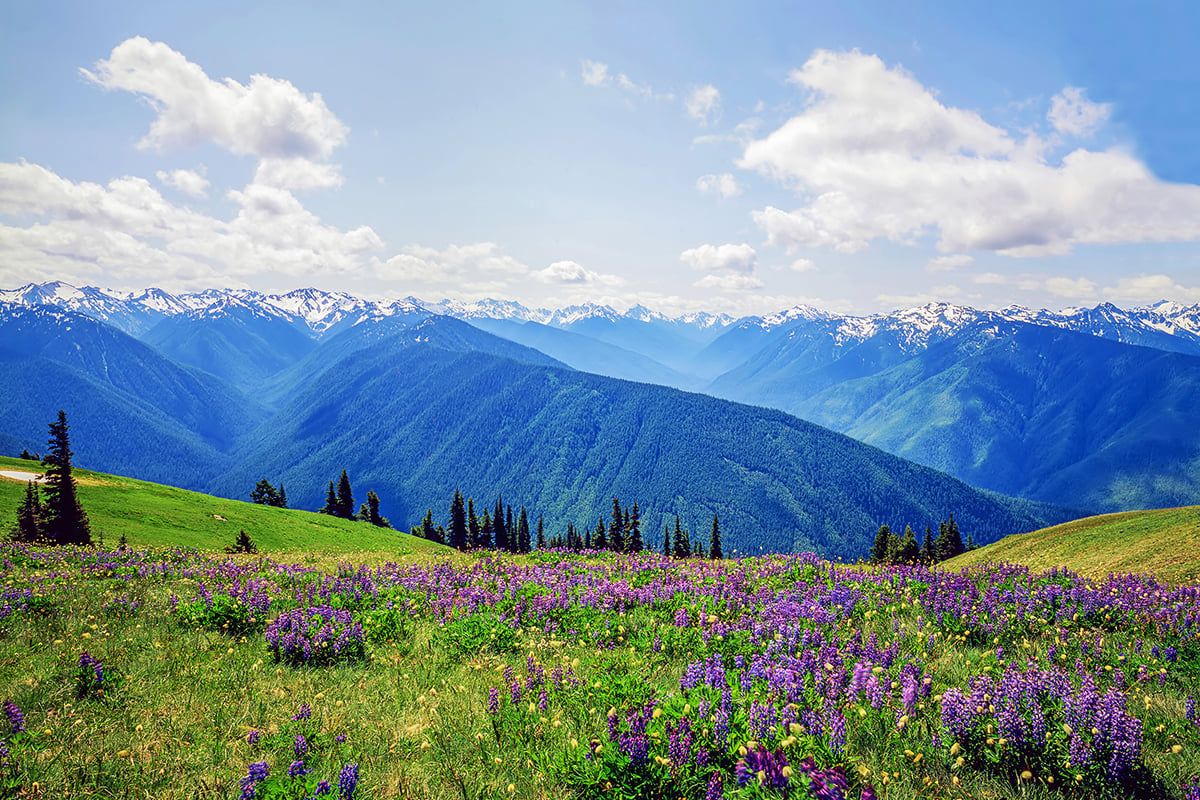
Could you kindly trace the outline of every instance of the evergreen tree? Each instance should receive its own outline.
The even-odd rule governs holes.
[[[889,540],[894,538],[887,524],[882,524],[875,538],[871,551],[870,558],[871,562],[877,564],[886,563],[888,559],[889,549]]]
[[[969,552],[978,548],[978,546],[974,540],[972,534],[968,532],[967,539],[965,545],[965,550]]]
[[[44,512],[37,488],[33,481],[28,481],[23,501],[18,508],[16,528],[12,531],[12,540],[19,543],[36,544],[41,542],[44,525]]]
[[[578,538],[573,523],[568,522],[565,545],[569,550],[578,551],[579,547]]]
[[[355,515],[355,507],[350,482],[347,471],[344,468],[339,478],[336,495],[336,506],[337,510],[336,515],[345,519],[353,519]]]
[[[667,557],[671,557],[673,553],[672,541],[669,528],[665,523],[664,525],[664,532],[662,546],[662,554]]]
[[[32,453],[27,449],[23,449],[22,453],[20,454],[19,458],[26,460],[40,461],[41,457],[37,453]]]
[[[468,543],[468,531],[463,497],[460,490],[456,489],[451,505],[449,525],[449,545],[460,551],[467,549]]]
[[[544,521],[542,516],[539,516],[537,526],[536,549],[541,550],[545,549],[546,543],[544,536]]]
[[[367,499],[360,512],[360,518],[378,527],[391,528],[389,521],[381,516],[379,509],[379,499],[372,489],[367,492]]]
[[[487,508],[485,507],[482,518],[480,536],[480,542],[478,546],[485,549],[493,547],[493,543],[494,525],[490,514]]]
[[[942,521],[939,526],[939,534],[935,544],[935,551],[939,562],[955,557],[964,551],[963,543],[957,526],[951,513],[949,521]]]
[[[281,482],[278,492],[278,499],[277,506],[281,508],[288,508],[288,502],[285,487]]]
[[[628,550],[632,553],[640,553],[644,548],[644,544],[641,533],[640,526],[640,510],[638,504],[635,502],[630,513]]]
[[[696,556],[702,558],[706,558],[706,553],[702,541],[699,537],[691,539],[690,552],[689,556]]]
[[[440,544],[445,544],[447,541],[447,536],[446,531],[442,525],[438,524],[435,529],[434,541]]]
[[[609,549],[610,545],[606,535],[606,530],[602,516],[598,522],[592,537],[592,545],[594,549],[601,550]]]
[[[225,547],[224,551],[231,554],[236,553],[248,553],[253,554],[258,552],[257,548],[254,544],[249,536],[244,529],[240,529],[233,545]]]
[[[589,550],[593,548],[592,533],[590,529],[585,529],[583,548]]]
[[[714,514],[709,545],[709,557],[714,560],[719,560],[723,559],[720,528],[717,514]]]
[[[264,478],[259,481],[251,492],[250,497],[252,503],[273,506],[280,506],[280,497],[279,492],[269,481]]]
[[[508,530],[505,524],[504,513],[504,508],[501,495],[498,499],[493,516],[494,538],[494,547],[498,550],[510,550]]]
[[[622,509],[618,498],[614,496],[612,499],[612,510],[611,521],[609,526],[608,535],[611,549],[618,553],[625,553],[624,519]]]
[[[72,470],[69,429],[64,410],[60,410],[56,422],[49,424],[48,451],[42,462],[47,468],[45,474],[44,499],[44,537],[50,543],[60,545],[90,545],[92,541],[89,520],[78,499]]]
[[[483,547],[482,541],[482,531],[480,521],[474,509],[473,498],[468,498],[467,503],[467,519],[468,539],[469,547],[477,549]]]
[[[328,486],[327,495],[324,507],[320,511],[320,513],[334,516],[338,516],[338,501],[334,483],[331,479]]]
[[[519,539],[512,507],[511,505],[506,505],[505,524],[507,532],[507,548],[509,552],[518,552]]]
[[[925,534],[921,549],[921,562],[927,565],[931,565],[935,563],[934,542],[931,526],[927,523]]]
[[[910,564],[914,564],[918,562],[920,555],[920,549],[916,541],[914,533],[910,526],[906,526],[905,533],[897,545],[896,563]]]
[[[531,537],[527,514],[525,507],[521,505],[517,525],[517,552],[526,553],[530,552],[531,548]]]
[[[432,510],[430,507],[422,521],[421,530],[421,537],[430,541],[436,541],[437,532],[434,526]]]
[[[686,558],[690,556],[691,552],[690,540],[687,532],[682,529],[681,520],[678,514],[675,517],[673,549],[673,556],[676,558]]]

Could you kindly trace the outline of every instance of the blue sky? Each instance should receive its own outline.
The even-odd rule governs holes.
[[[1200,303],[1200,65],[1190,54],[1198,14],[1186,4],[1041,4],[749,3],[305,4],[48,3],[5,5],[0,38],[0,285],[59,279],[79,285],[180,290],[227,286],[274,291],[310,286],[380,297],[509,298],[537,307],[591,301],[662,309],[760,313],[803,303],[865,314],[939,299],[981,307],[1141,304],[1164,298]]]

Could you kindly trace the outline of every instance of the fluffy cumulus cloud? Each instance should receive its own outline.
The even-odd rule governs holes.
[[[699,288],[732,291],[746,291],[760,288],[765,284],[752,274],[738,273],[708,275],[695,282],[695,286]]]
[[[532,278],[545,283],[573,286],[618,286],[623,284],[624,280],[620,277],[615,275],[598,273],[588,269],[573,261],[565,260],[552,263],[547,268],[531,273]]]
[[[704,193],[718,194],[725,199],[742,194],[742,189],[731,173],[705,174],[697,179],[696,186],[698,190]]]
[[[203,174],[203,168],[198,171],[179,169],[168,172],[162,170],[156,171],[156,176],[162,184],[195,198],[203,198],[207,196],[207,190],[210,184]]]
[[[704,124],[714,121],[720,116],[720,91],[710,84],[692,89],[685,102],[686,109],[689,116]]]
[[[748,274],[753,273],[757,260],[757,253],[751,245],[744,243],[738,245],[732,244],[712,245],[706,244],[682,252],[679,259],[692,268],[700,271]]]
[[[1102,123],[1107,120],[1111,112],[1111,104],[1099,104],[1089,101],[1084,90],[1076,87],[1067,87],[1053,97],[1047,118],[1056,131],[1074,136],[1088,136]]]
[[[800,273],[814,272],[817,271],[817,266],[812,260],[805,258],[795,259],[789,266],[788,269],[793,272]]]
[[[349,129],[327,108],[320,94],[304,94],[287,81],[255,74],[246,85],[229,78],[219,81],[211,79],[202,68],[162,42],[151,42],[139,35],[116,46],[108,59],[97,62],[92,70],[80,69],[81,75],[105,89],[129,91],[146,99],[158,114],[139,147],[170,150],[213,142],[237,155],[254,155],[260,157],[326,159],[346,138]]]
[[[989,251],[1011,256],[1041,256],[1067,253],[1077,244],[1200,240],[1200,186],[1164,183],[1127,151],[1074,149],[1053,163],[1045,159],[1046,143],[1029,134],[1022,139],[987,122],[974,111],[947,106],[902,67],[888,67],[876,56],[853,52],[819,51],[788,80],[806,94],[804,109],[765,137],[748,142],[737,164],[769,177],[794,190],[802,204],[788,211],[771,205],[752,214],[770,243],[792,251],[823,246],[851,254],[880,238],[911,245],[932,234],[942,252]],[[1061,132],[1077,134],[1091,130],[1108,112],[1067,89],[1050,115]]]
[[[83,75],[100,87],[134,92],[148,101],[157,116],[139,146],[145,149],[166,150],[212,142],[236,154],[259,158],[253,180],[241,189],[224,193],[236,208],[231,218],[219,218],[172,203],[142,177],[122,176],[103,184],[71,181],[39,165],[22,162],[0,164],[0,214],[36,219],[26,227],[0,225],[0,247],[8,271],[69,276],[88,271],[111,284],[155,282],[160,285],[182,287],[235,282],[242,276],[267,272],[305,277],[345,273],[363,267],[384,244],[367,225],[346,231],[324,223],[292,193],[337,187],[343,182],[338,167],[323,161],[345,140],[347,129],[316,94],[306,95],[287,82],[257,74],[245,85],[231,79],[216,82],[172,48],[139,37],[125,41]],[[161,185],[194,198],[205,198],[211,186],[202,169],[155,172]]]
[[[451,245],[441,250],[419,245],[407,245],[401,253],[380,263],[377,268],[378,277],[390,280],[437,282],[485,273],[494,275],[520,276],[530,272],[529,268],[517,259],[499,252],[499,246],[492,242],[481,242],[468,245]]]

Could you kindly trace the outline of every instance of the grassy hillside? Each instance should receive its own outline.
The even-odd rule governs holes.
[[[79,469],[75,471],[82,503],[91,521],[94,539],[102,534],[107,544],[115,545],[123,532],[132,546],[181,546],[215,550],[233,543],[239,529],[245,529],[260,550],[269,552],[286,551],[330,552],[352,550],[388,550],[420,552],[443,548],[411,535],[305,511],[274,508],[240,501],[224,499],[159,484]],[[27,484],[0,476],[0,533],[5,534],[15,525],[16,511]],[[0,469],[40,473],[45,469],[37,462],[0,456]]]
[[[942,565],[947,571],[957,571],[965,567],[991,561],[1022,564],[1038,571],[1062,565],[1086,577],[1102,579],[1110,573],[1127,572],[1138,573],[1151,572],[1170,583],[1188,583],[1200,576],[1200,505],[1180,508],[1118,513],[1085,518],[1024,534],[1012,535],[990,545],[949,560]]]

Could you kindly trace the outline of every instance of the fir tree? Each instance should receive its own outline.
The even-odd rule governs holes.
[[[468,537],[469,547],[477,549],[483,547],[482,540],[482,531],[480,521],[475,511],[474,507],[473,498],[468,498],[467,503],[467,519]]]
[[[259,481],[250,493],[250,498],[252,503],[271,506],[276,506],[280,505],[280,500],[279,491],[265,478]]]
[[[467,549],[468,543],[468,531],[463,497],[460,490],[456,489],[451,505],[449,525],[449,545],[460,551]]]
[[[915,536],[910,526],[906,526],[905,532],[897,546],[896,559],[896,563],[909,564],[916,564],[920,556],[920,549],[916,541]]]
[[[546,545],[546,541],[544,537],[544,521],[542,516],[539,516],[537,526],[536,545],[536,549],[541,550],[545,549]]]
[[[611,549],[619,554],[625,552],[624,519],[622,509],[618,498],[614,496],[612,499],[612,511],[611,520],[608,531],[608,536]]]
[[[238,534],[233,545],[225,547],[224,551],[231,554],[238,553],[248,553],[253,554],[258,552],[257,548],[245,530],[241,529]]]
[[[379,499],[372,489],[367,492],[367,501],[363,506],[360,514],[360,518],[378,527],[391,528],[389,521],[381,516],[379,509]]]
[[[430,541],[437,541],[436,537],[437,535],[433,520],[432,510],[430,507],[422,521],[421,530],[421,537]]]
[[[278,501],[277,506],[281,508],[288,508],[288,502],[285,487],[281,482],[278,492]]]
[[[606,530],[602,516],[598,522],[592,537],[592,545],[594,549],[601,550],[609,549],[610,545],[606,535]]]
[[[487,508],[485,507],[482,518],[480,536],[480,542],[478,546],[485,549],[493,547],[493,543],[494,525],[490,514]]]
[[[72,469],[70,444],[65,411],[60,410],[56,422],[49,424],[48,451],[42,462],[47,468],[45,474],[44,499],[44,537],[50,543],[60,545],[90,545],[92,541],[89,520],[78,499]]]
[[[935,564],[934,543],[931,526],[927,523],[925,534],[921,549],[921,560],[923,564],[930,565]]]
[[[493,516],[494,538],[494,547],[498,550],[510,550],[508,529],[505,524],[502,496],[498,498]]]
[[[355,509],[353,496],[350,482],[347,471],[343,469],[338,482],[336,496],[337,509],[336,515],[345,519],[353,519],[355,515]]]
[[[640,510],[638,505],[635,501],[630,514],[629,535],[629,552],[634,553],[639,553],[645,548],[640,528]]]
[[[23,449],[22,453],[20,454],[19,458],[26,460],[40,461],[41,457],[37,453],[32,453],[27,449]]]
[[[507,532],[507,549],[511,552],[518,552],[518,532],[516,528],[512,505],[506,505],[505,524]]]
[[[578,551],[580,546],[578,540],[578,538],[573,523],[568,522],[565,545],[569,550]]]
[[[690,540],[687,532],[682,529],[681,520],[678,514],[675,517],[673,549],[673,556],[676,558],[686,558],[690,556],[691,552]]]
[[[889,541],[894,538],[887,524],[882,524],[876,536],[871,550],[870,559],[873,563],[879,564],[887,562],[889,551]]]
[[[957,526],[951,513],[949,521],[942,521],[939,526],[939,534],[935,544],[935,552],[939,562],[955,557],[964,551],[963,543]]]
[[[319,513],[335,516],[338,516],[338,501],[334,483],[331,479],[329,482],[325,504]]]
[[[19,543],[32,544],[41,543],[44,525],[44,510],[34,481],[28,481],[23,501],[18,508],[16,528],[12,531],[12,540]]]
[[[583,548],[589,550],[593,548],[592,533],[590,529],[585,529]]]
[[[689,555],[704,558],[707,556],[702,542],[700,538],[696,537],[691,540],[690,551]]]
[[[717,514],[714,514],[709,545],[709,555],[710,559],[717,560],[723,559],[720,528]]]
[[[517,525],[517,552],[526,553],[530,552],[531,548],[531,534],[526,509],[521,505]]]
[[[671,557],[673,553],[672,541],[669,528],[668,526],[664,524],[664,530],[662,546],[662,554],[667,557]]]

